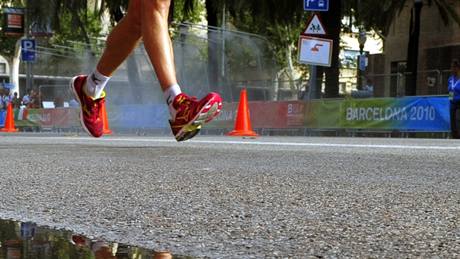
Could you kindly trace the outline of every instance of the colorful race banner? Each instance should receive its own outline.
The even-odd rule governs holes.
[[[284,102],[248,102],[251,124],[252,128],[276,128],[280,129],[289,128],[295,128],[304,127],[304,112],[305,102],[299,101],[288,101]],[[205,126],[208,128],[219,128],[230,129],[234,127],[235,120],[238,107],[238,103],[224,103],[221,115],[208,125]]]
[[[53,109],[14,109],[15,127],[31,127],[54,128],[69,128],[79,126],[78,115],[78,110],[71,108],[57,108]]]
[[[147,105],[129,105],[109,106],[107,110],[109,122],[111,128],[128,129],[132,128],[137,129],[157,129],[168,128],[170,127],[168,122],[169,118],[169,114],[167,106],[164,104],[149,104]]]
[[[331,100],[325,99],[308,101],[252,102],[248,102],[251,123],[253,128],[257,129],[266,128],[275,129],[298,128],[329,129],[369,129],[432,132],[445,132],[450,130],[449,99],[445,96],[440,97],[414,97],[392,98],[352,99]],[[169,115],[166,104],[152,104],[150,105],[125,105],[111,106],[107,108],[110,127],[114,129],[169,129]],[[72,108],[57,108],[55,109],[27,109],[15,110],[15,121],[16,127],[70,128],[79,126],[78,109]],[[239,103],[224,103],[221,115],[204,127],[211,129],[219,129],[230,130],[234,128],[236,113]],[[0,114],[0,124],[3,124],[5,113],[3,110]]]
[[[305,115],[307,128],[323,128],[366,129],[396,130],[407,131],[450,131],[449,101],[447,97],[405,97],[403,98],[355,99],[350,99],[331,101],[326,100],[322,101],[313,101],[307,105],[307,109]]]

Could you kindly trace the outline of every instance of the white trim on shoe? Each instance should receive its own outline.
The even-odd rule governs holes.
[[[76,98],[79,103],[79,109],[80,113],[79,114],[80,122],[82,127],[86,132],[89,135],[93,137],[96,137],[92,135],[86,126],[83,119],[83,115],[82,102],[76,90],[75,89],[74,83],[77,78],[82,76],[84,75],[80,75],[72,78],[72,79],[70,82],[70,86]]]

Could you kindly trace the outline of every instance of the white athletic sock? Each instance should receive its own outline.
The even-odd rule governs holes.
[[[173,84],[175,85],[171,85],[168,89],[164,91],[164,97],[167,104],[169,108],[170,116],[171,114],[171,119],[174,121],[176,113],[176,111],[174,107],[173,106],[173,102],[176,96],[182,93],[180,86],[177,84]]]
[[[87,79],[85,86],[85,90],[84,88],[86,94],[94,99],[97,99],[101,97],[103,90],[110,78],[101,74],[101,73],[96,70],[88,76]]]

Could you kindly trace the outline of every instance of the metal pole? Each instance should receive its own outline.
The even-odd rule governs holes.
[[[226,9],[225,2],[223,6],[222,23],[222,27],[221,31],[222,39],[222,51],[221,70],[222,68],[221,75],[223,79],[225,76],[225,38],[225,31],[224,31],[226,27]]]
[[[32,66],[31,62],[27,62],[26,60],[26,92],[28,92],[31,88],[32,90]],[[28,0],[26,0],[26,6],[25,10],[26,14],[25,21],[25,34],[27,40],[30,36],[29,26],[30,22],[30,15],[28,7]]]
[[[310,68],[310,73],[308,95],[305,96],[305,98],[310,99],[316,99],[317,97],[317,86],[316,88],[317,80],[317,67],[313,65],[311,65]]]
[[[360,44],[359,49],[360,49],[359,51],[360,55],[358,57],[358,64],[357,68],[358,72],[357,79],[357,90],[362,90],[362,72],[360,68],[362,55],[363,55],[363,48],[364,46]]]

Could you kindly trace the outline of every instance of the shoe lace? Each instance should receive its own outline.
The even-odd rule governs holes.
[[[193,96],[189,96],[185,95],[180,99],[178,101],[179,104],[184,104],[188,106],[189,105],[193,102],[196,102],[198,100],[197,97]]]
[[[187,119],[188,118],[190,113],[196,108],[193,104],[197,102],[197,97],[193,96],[184,95],[178,100],[178,104],[181,106],[180,110],[178,110],[178,114],[176,114],[176,120],[185,119]]]

